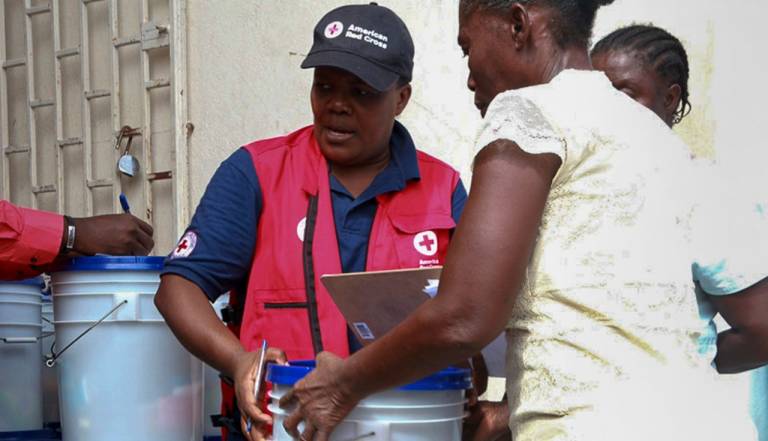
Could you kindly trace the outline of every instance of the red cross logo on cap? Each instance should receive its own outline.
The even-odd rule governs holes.
[[[324,34],[326,38],[332,39],[338,37],[343,32],[344,26],[340,21],[336,21],[331,23],[326,26]]]
[[[421,254],[427,256],[432,256],[436,254],[438,250],[438,240],[436,234],[432,231],[425,231],[415,235],[413,241],[414,248]]]

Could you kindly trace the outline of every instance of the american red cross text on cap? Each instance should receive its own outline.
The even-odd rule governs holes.
[[[312,68],[322,66],[336,67],[347,71],[355,75],[377,90],[384,91],[394,86],[398,81],[409,82],[412,78],[414,46],[411,36],[404,22],[391,10],[376,3],[365,5],[349,5],[336,8],[325,15],[317,24],[315,28],[312,48],[302,64],[301,68]]]

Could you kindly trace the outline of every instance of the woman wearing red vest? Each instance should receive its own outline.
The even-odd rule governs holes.
[[[344,320],[318,278],[323,274],[442,265],[450,238],[467,196],[456,170],[415,148],[407,129],[394,119],[403,111],[410,99],[414,46],[405,24],[389,9],[373,4],[340,7],[326,14],[315,28],[313,46],[301,67],[315,68],[311,99],[314,124],[282,137],[258,141],[244,146],[223,163],[209,184],[189,228],[168,260],[155,302],[180,341],[193,353],[233,380],[237,405],[227,401],[225,386],[224,423],[229,422],[229,440],[239,439],[246,430],[245,415],[252,417],[255,426],[243,436],[251,441],[265,438],[271,418],[260,411],[253,393],[253,373],[262,340],[269,341],[269,359],[311,359],[322,350],[346,357],[357,345]],[[232,333],[223,326],[207,303],[228,290],[232,292]]]

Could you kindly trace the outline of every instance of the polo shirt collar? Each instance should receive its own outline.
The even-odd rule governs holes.
[[[395,123],[390,141],[390,146],[392,154],[392,160],[402,173],[403,183],[403,188],[405,182],[416,179],[420,179],[420,174],[418,164],[416,147],[407,129],[399,122],[395,120]]]
[[[371,184],[358,198],[359,202],[369,200],[385,193],[404,189],[408,181],[420,179],[416,147],[407,129],[400,123],[395,121],[390,141],[391,156],[388,164],[374,179]],[[349,194],[332,174],[330,178],[331,190],[342,193]]]

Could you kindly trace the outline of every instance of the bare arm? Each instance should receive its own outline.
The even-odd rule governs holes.
[[[290,417],[285,425],[292,429],[304,417],[316,427],[320,441],[358,400],[372,393],[418,379],[439,369],[475,354],[500,333],[508,321],[534,247],[541,219],[553,178],[561,162],[554,154],[533,155],[523,152],[514,142],[499,140],[484,148],[476,158],[472,188],[464,213],[454,236],[441,278],[439,295],[422,306],[410,317],[386,336],[350,357],[346,363],[328,362],[328,369],[322,369],[329,356],[319,358],[319,368],[295,389],[281,404],[288,404],[293,400],[299,401],[302,409]],[[343,389],[339,396],[322,399],[334,387]]]
[[[717,342],[717,354],[715,362],[719,373],[737,373],[753,369],[768,363],[768,301],[768,278],[736,294],[725,296],[708,296],[719,312],[732,328],[719,334]]]
[[[233,333],[228,330],[215,314],[202,290],[195,284],[177,275],[169,274],[163,276],[158,292],[155,297],[155,304],[176,336],[186,349],[211,366],[234,380],[237,398],[242,417],[241,425],[244,435],[250,440],[260,440],[265,439],[261,429],[261,424],[271,424],[272,418],[261,411],[253,394],[256,368],[260,352],[247,352]],[[266,356],[268,360],[282,363],[286,362],[285,355],[281,350],[270,348]],[[251,433],[245,434],[245,418],[246,414],[258,424],[254,424]]]
[[[227,329],[215,313],[203,291],[195,284],[179,276],[172,274],[168,274],[163,277],[158,291],[155,298],[155,304],[178,339],[190,352],[208,364],[226,375],[233,377],[237,358],[245,352],[235,335]]]
[[[481,151],[476,160],[471,194],[460,224],[456,231],[441,279],[439,295],[428,304],[424,305],[410,318],[386,337],[350,358],[344,372],[366,372],[367,380],[349,382],[356,390],[370,393],[420,378],[447,365],[469,357],[478,352],[502,331],[510,316],[532,252],[552,179],[560,163],[555,155],[529,155],[510,141],[497,141]]]

